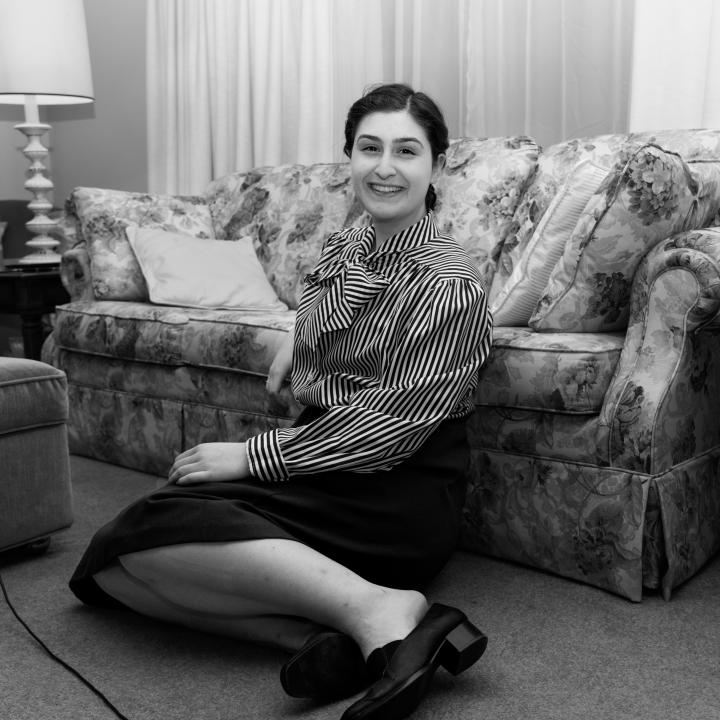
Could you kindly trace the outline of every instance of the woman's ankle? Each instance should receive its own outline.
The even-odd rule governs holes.
[[[364,605],[362,615],[355,619],[355,629],[352,633],[361,649],[365,658],[374,650],[396,640],[401,640],[415,628],[427,611],[429,605],[423,594],[413,590],[403,590],[387,588],[378,588],[378,592]]]

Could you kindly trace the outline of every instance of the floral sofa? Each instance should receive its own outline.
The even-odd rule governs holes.
[[[661,590],[665,597],[700,568],[720,547],[720,231],[720,131],[677,131],[596,137],[563,142],[543,150],[527,137],[454,140],[438,187],[438,223],[468,249],[484,277],[495,321],[493,349],[481,375],[468,432],[473,452],[462,545],[467,549],[534,566],[641,601],[643,590]],[[44,346],[44,359],[68,374],[70,451],[159,474],[166,473],[176,452],[202,441],[237,439],[292,421],[299,410],[287,387],[275,398],[264,390],[268,367],[292,323],[303,280],[332,229],[367,221],[353,197],[346,163],[260,168],[214,180],[200,197],[162,196],[77,187],[66,205],[70,248],[62,258],[62,275],[72,301],[57,308],[54,331]],[[237,246],[245,253],[241,265],[222,258]]]

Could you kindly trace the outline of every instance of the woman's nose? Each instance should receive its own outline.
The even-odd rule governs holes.
[[[378,163],[375,169],[376,174],[380,177],[385,178],[390,177],[396,173],[391,152],[383,152],[378,159]]]

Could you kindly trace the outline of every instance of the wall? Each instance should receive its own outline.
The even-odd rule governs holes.
[[[55,187],[54,204],[59,207],[75,186],[84,185],[145,192],[147,188],[147,170],[145,48],[146,0],[85,0],[85,6],[95,99],[94,104],[44,108],[40,118],[52,125],[52,130],[45,138],[45,145],[51,148],[50,166]],[[28,162],[20,152],[26,139],[12,125],[23,120],[22,108],[0,105],[0,198],[31,198],[23,186]]]

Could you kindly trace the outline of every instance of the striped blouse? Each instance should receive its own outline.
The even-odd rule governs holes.
[[[425,218],[385,241],[375,252],[373,227],[349,228],[329,237],[314,272],[305,277],[305,287],[297,313],[292,378],[293,392],[299,403],[328,409],[321,417],[302,427],[274,429],[249,439],[246,446],[251,475],[264,480],[284,480],[295,475],[341,470],[367,472],[386,470],[413,454],[443,419],[463,417],[471,413],[479,369],[489,353],[492,323],[478,272],[466,253],[453,239],[439,234],[431,212]]]

